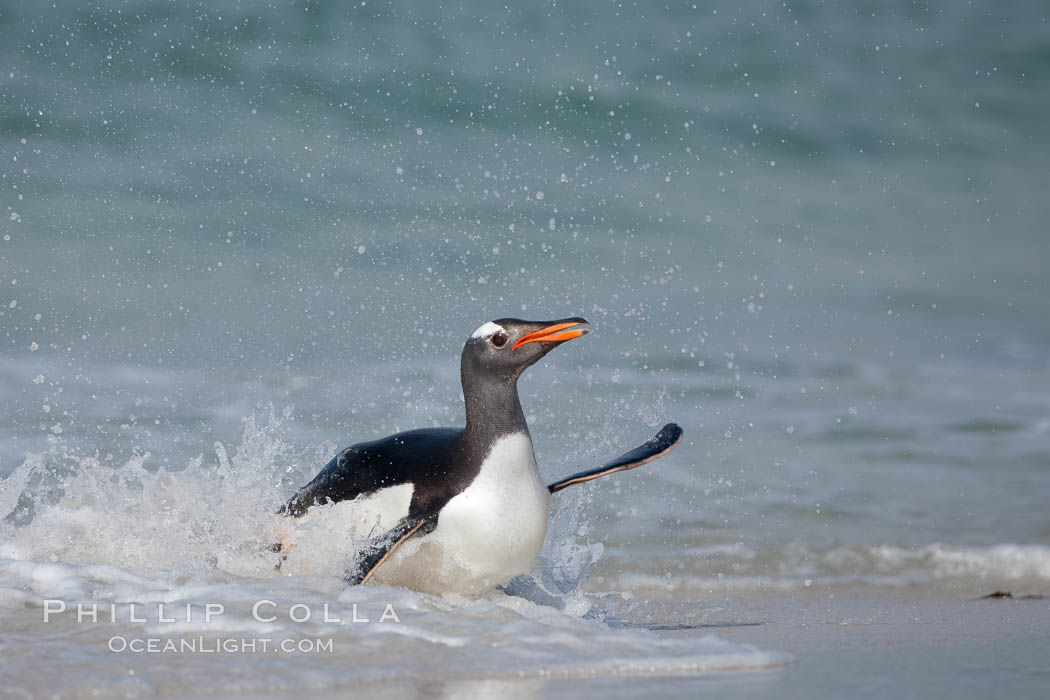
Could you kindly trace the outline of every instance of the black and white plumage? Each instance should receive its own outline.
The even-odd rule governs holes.
[[[346,516],[329,520],[354,531],[356,539],[365,541],[347,578],[352,583],[373,582],[407,587],[426,592],[476,594],[530,571],[547,532],[550,494],[571,485],[644,464],[671,450],[681,437],[681,429],[670,423],[652,440],[603,466],[545,486],[540,480],[530,436],[516,388],[521,373],[559,344],[587,333],[585,318],[570,318],[547,323],[502,318],[482,325],[466,340],[461,359],[461,378],[466,411],[466,427],[412,430],[370,442],[358,443],[340,452],[280,510],[283,515],[301,519],[323,506]],[[286,554],[293,545],[287,542],[274,548]]]

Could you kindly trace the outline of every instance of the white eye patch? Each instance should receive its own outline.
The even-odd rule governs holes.
[[[490,321],[477,328],[471,335],[471,339],[486,338],[498,331],[503,331],[505,332],[503,328],[497,324]]]

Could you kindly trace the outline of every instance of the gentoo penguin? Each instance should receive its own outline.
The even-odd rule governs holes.
[[[452,591],[473,596],[530,571],[547,533],[550,494],[572,485],[644,464],[669,452],[682,437],[680,427],[669,423],[651,441],[603,465],[545,486],[540,480],[529,430],[520,403],[516,383],[522,372],[560,344],[588,333],[586,319],[576,317],[542,323],[505,318],[483,324],[468,337],[461,356],[461,379],[466,412],[465,428],[422,428],[351,446],[338,453],[309,484],[299,490],[279,512],[296,519],[327,509],[346,508],[346,519],[331,518],[324,523],[343,523],[354,534],[332,532],[330,537],[354,539],[357,558],[345,576],[351,584],[373,582],[439,594]],[[273,549],[286,557],[295,545],[287,540]]]

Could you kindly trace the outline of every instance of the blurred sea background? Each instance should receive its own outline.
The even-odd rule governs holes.
[[[608,637],[661,670],[778,665],[784,658],[710,638],[698,649],[610,623],[639,617],[656,626],[703,620],[706,599],[729,592],[888,589],[957,596],[1050,589],[1050,201],[1049,192],[1050,33],[1045,5],[1021,2],[553,2],[37,3],[2,0],[0,4],[0,480],[0,599],[15,612],[49,597],[110,602],[312,596],[376,602],[391,595],[418,612],[419,637],[352,631],[354,644],[412,658],[416,644],[447,651],[433,667],[384,666],[389,677],[474,673],[474,663],[524,672],[546,667],[533,648],[493,649],[486,639],[494,614],[552,646],[571,636],[556,662],[586,674],[627,670],[583,651]],[[336,577],[284,581],[259,563],[249,544],[277,505],[318,470],[338,447],[415,427],[462,424],[458,352],[480,323],[506,315],[539,320],[579,315],[592,322],[592,334],[553,353],[521,379],[522,398],[545,481],[619,455],[672,419],[685,427],[685,443],[662,461],[564,493],[534,581],[561,601],[557,620],[506,601],[455,607],[403,592],[342,592]],[[360,669],[267,672],[258,660],[243,656],[236,684],[204,686],[208,692],[310,687],[361,681]],[[56,644],[93,669],[104,648],[75,629],[59,640],[38,624],[19,644],[29,667]],[[166,692],[145,666],[132,680],[101,671],[89,681],[119,693]],[[76,693],[82,682],[49,676],[27,690]]]

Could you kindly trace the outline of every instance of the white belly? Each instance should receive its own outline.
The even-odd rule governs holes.
[[[526,434],[518,433],[498,439],[483,462],[478,475],[469,487],[449,501],[440,513],[437,527],[428,535],[408,540],[376,572],[371,581],[378,584],[402,586],[429,593],[440,594],[452,591],[471,596],[506,583],[516,576],[529,572],[544,541],[548,523],[549,491],[540,481],[531,442]]]

